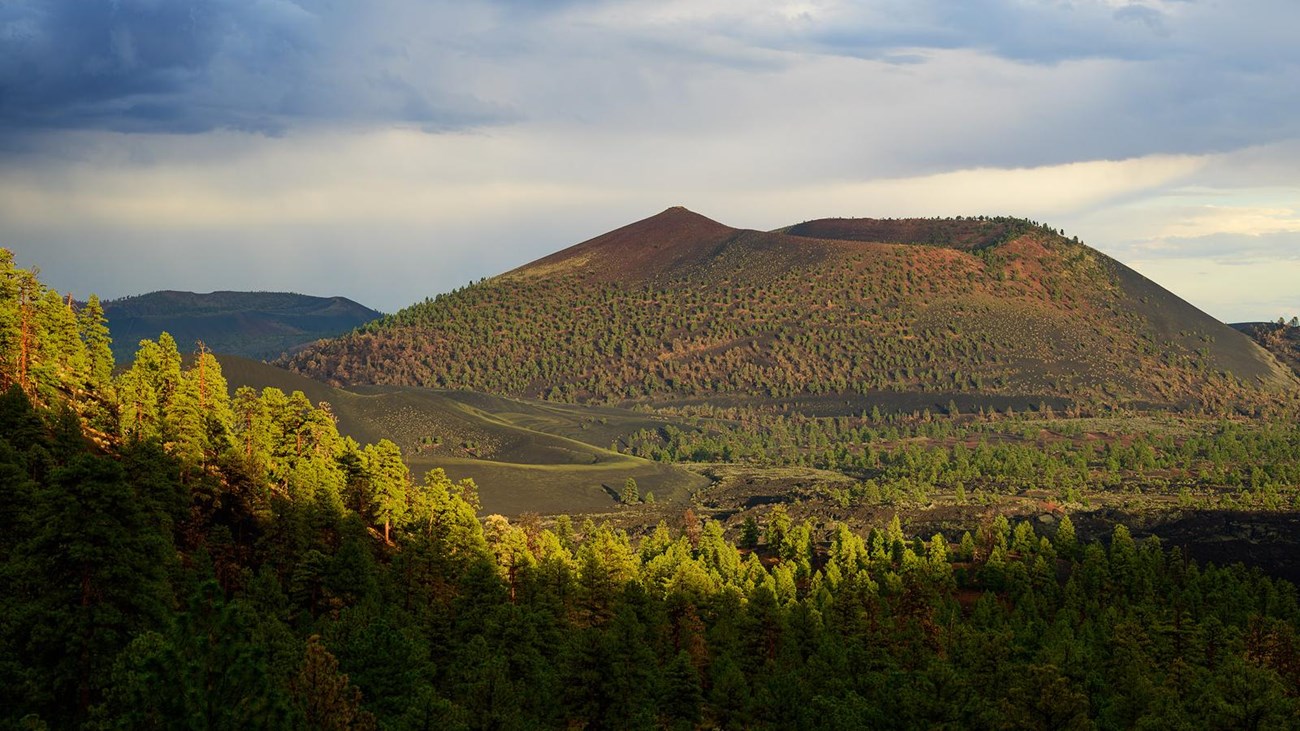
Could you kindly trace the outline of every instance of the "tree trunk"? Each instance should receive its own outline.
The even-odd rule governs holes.
[[[19,386],[30,394],[30,390],[28,386],[28,374],[31,344],[31,324],[30,283],[24,280],[19,289],[19,305],[21,316],[20,354],[18,368],[18,380]]]
[[[199,345],[198,365],[199,371],[199,406],[200,410],[205,409],[206,403],[205,360],[206,348],[200,340]]]

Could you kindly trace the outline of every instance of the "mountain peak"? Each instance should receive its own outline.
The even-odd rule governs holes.
[[[478,288],[413,306],[369,331],[313,347],[290,362],[303,372],[335,382],[449,386],[519,395],[601,400],[716,397],[726,404],[745,399],[837,398],[854,410],[882,394],[915,393],[942,406],[950,397],[1091,405],[1217,403],[1295,390],[1297,382],[1274,358],[1242,336],[1114,260],[1031,220],[997,217],[934,219],[821,219],[770,232],[732,228],[681,207],[672,207],[521,267]],[[473,308],[476,328],[465,328],[465,308]]]
[[[523,266],[507,274],[512,277],[530,277],[568,270],[585,272],[607,280],[638,281],[666,273],[690,268],[707,261],[728,241],[736,236],[740,231],[679,206],[673,206],[655,215],[629,224]]]
[[[683,206],[678,205],[670,207],[657,214],[628,225],[622,228],[643,227],[652,226],[656,227],[669,226],[708,226],[735,231],[729,227]]]

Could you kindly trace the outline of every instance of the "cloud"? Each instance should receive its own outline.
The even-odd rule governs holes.
[[[763,212],[764,217],[783,216],[785,221],[845,215],[843,211],[853,211],[855,215],[879,217],[977,215],[1013,215],[1033,218],[1050,223],[1063,214],[1091,209],[1112,201],[1158,189],[1191,176],[1206,164],[1198,157],[1154,156],[1116,161],[1101,160],[1031,168],[1000,169],[980,168],[906,178],[886,178],[860,182],[811,186],[803,189],[774,189],[739,204]]]
[[[192,139],[163,135],[83,134],[80,154],[58,165],[40,159],[0,172],[0,238],[52,273],[66,272],[68,288],[111,295],[156,288],[293,288],[342,293],[389,310],[478,277],[492,275],[677,203],[740,227],[771,228],[823,215],[898,215],[1013,214],[1048,219],[1193,176],[1204,160],[1161,157],[1020,169],[976,169],[922,176],[849,181],[783,174],[786,158],[776,155],[757,168],[720,165],[730,152],[662,149],[660,159],[619,159],[615,139],[574,158],[573,148],[531,128],[505,128],[488,135],[466,132],[428,135],[412,130],[300,134],[277,138],[235,132]],[[362,274],[377,266],[372,280]]]
[[[65,129],[100,129],[129,132],[197,133],[217,129],[248,130],[276,134],[300,125],[354,123],[410,124],[436,130],[484,125],[509,117],[510,112],[444,80],[438,61],[444,47],[418,23],[399,36],[388,35],[383,14],[384,6],[410,10],[407,3],[378,2],[355,6],[312,0],[17,0],[0,8],[0,141],[12,147],[36,132]],[[465,13],[442,12],[444,33],[455,29]]]
[[[1300,313],[1300,296],[1293,285],[1300,280],[1300,260],[1239,262],[1229,262],[1191,258],[1177,259],[1129,260],[1125,263],[1226,323],[1273,320],[1282,315],[1289,317]]]
[[[1287,260],[1300,255],[1300,182],[1293,173],[1300,161],[1300,146],[1290,142],[1198,157],[1199,165],[1189,174],[1130,196],[1123,196],[1093,210],[1078,211],[1063,217],[1071,227],[1084,227],[1092,240],[1122,259],[1158,260],[1185,259],[1235,264]]]
[[[1285,0],[1247,0],[1232,4],[1105,0],[969,0],[784,1],[757,5],[737,0],[643,0],[467,3],[381,0],[359,4],[307,0],[13,0],[0,9],[0,147],[18,148],[34,144],[33,133],[72,129],[188,133],[227,129],[279,134],[301,129],[401,126],[432,132],[493,128],[504,123],[555,124],[582,131],[622,126],[630,132],[712,131],[718,120],[754,126],[768,117],[783,125],[792,100],[814,115],[853,114],[876,136],[917,128],[931,134],[934,150],[897,174],[981,166],[1035,166],[1083,160],[1221,151],[1300,136],[1294,78],[1300,53],[1285,29],[1300,26],[1300,6]],[[908,114],[911,125],[877,125],[865,111],[867,101],[886,118]]]
[[[1285,260],[1300,260],[1300,226],[1289,230],[1275,233],[1253,234],[1216,233],[1193,237],[1172,237],[1155,242],[1144,250],[1148,256],[1166,255],[1173,258],[1209,260],[1218,264],[1235,265],[1274,263]]]

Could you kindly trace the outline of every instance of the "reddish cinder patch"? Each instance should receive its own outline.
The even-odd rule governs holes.
[[[673,207],[653,216],[598,236],[555,253],[512,271],[506,275],[527,275],[529,270],[546,269],[568,262],[580,262],[579,266],[605,281],[639,281],[668,270],[683,269],[703,263],[711,253],[741,231],[680,207]]]

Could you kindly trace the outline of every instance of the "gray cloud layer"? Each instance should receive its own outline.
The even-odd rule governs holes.
[[[222,128],[277,133],[302,124],[363,122],[404,123],[438,129],[484,124],[507,116],[505,111],[439,84],[437,68],[423,74],[412,60],[410,42],[418,39],[416,32],[390,40],[374,22],[385,3],[352,4],[313,0],[17,0],[0,6],[0,133],[10,136],[50,129],[98,129],[129,132],[195,133]],[[457,26],[458,13],[448,12],[444,32]],[[397,10],[415,5],[396,3]]]
[[[968,50],[1024,65],[1120,64],[1125,78],[1102,99],[1081,85],[1074,105],[1067,94],[1044,96],[1039,133],[969,149],[945,149],[940,139],[937,167],[995,163],[1044,164],[1084,158],[1220,150],[1296,136],[1300,47],[1291,36],[1300,23],[1300,5],[1288,0],[1244,0],[1234,3],[975,0],[892,0],[818,3],[530,2],[461,3],[406,0],[342,3],[325,0],[13,0],[0,7],[0,132],[12,147],[18,134],[66,128],[185,133],[224,128],[279,133],[301,126],[360,123],[407,124],[432,130],[463,129],[525,118],[597,124],[644,117],[665,123],[652,109],[680,101],[701,69],[735,69],[742,73],[776,72],[797,55],[847,56],[903,65],[931,62],[934,52]],[[932,91],[920,86],[907,93],[923,98]]]

